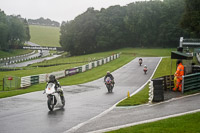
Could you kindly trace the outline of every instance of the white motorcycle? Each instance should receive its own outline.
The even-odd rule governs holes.
[[[63,89],[61,87],[57,88],[57,90],[56,92],[55,85],[54,83],[48,83],[47,87],[46,88],[44,93],[46,93],[48,99],[47,102],[48,107],[50,111],[53,111],[54,107],[57,108],[63,108],[65,105],[65,99],[63,93]]]

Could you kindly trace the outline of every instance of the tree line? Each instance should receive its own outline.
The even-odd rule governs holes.
[[[102,8],[100,11],[93,8],[88,8],[86,12],[78,16],[72,21],[62,22],[60,30],[60,43],[63,49],[69,52],[73,55],[85,54],[102,51],[126,47],[177,47],[179,44],[179,39],[181,36],[188,37],[196,37],[197,34],[190,32],[186,29],[182,28],[181,25],[182,17],[185,11],[185,0],[165,0],[161,1],[157,0],[153,1],[147,1],[137,2],[131,3],[126,6],[112,6],[106,9]]]
[[[29,26],[27,20],[18,15],[19,16],[7,15],[0,9],[0,50],[6,50],[14,48],[18,48],[22,46],[23,46],[25,41],[29,41],[30,39]]]
[[[42,17],[38,19],[28,19],[28,23],[31,25],[36,25],[49,26],[60,27],[60,23],[55,21],[53,21],[47,18],[48,19],[45,19]]]

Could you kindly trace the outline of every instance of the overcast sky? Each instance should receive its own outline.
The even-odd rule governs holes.
[[[0,9],[4,11],[7,15],[20,15],[24,18],[29,19],[37,19],[41,17],[46,18],[60,22],[65,21],[72,20],[78,15],[84,12],[90,7],[94,7],[95,10],[99,10],[102,8],[107,8],[110,6],[115,5],[119,5],[124,6],[135,1],[142,1],[140,0],[0,0]]]

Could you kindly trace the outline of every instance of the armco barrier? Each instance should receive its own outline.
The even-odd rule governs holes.
[[[103,65],[104,64],[108,63],[107,62],[107,57],[106,59],[105,57]]]
[[[93,62],[89,63],[89,69],[88,67],[89,70],[93,68],[92,63]]]
[[[85,65],[76,67],[74,68],[61,71],[45,74],[35,75],[23,77],[21,79],[21,88],[27,87],[32,85],[34,84],[47,82],[49,78],[50,75],[55,75],[56,79],[62,78],[66,76],[70,76],[75,74],[77,73],[84,72],[100,65],[106,64],[106,63],[111,61],[113,59],[121,57],[117,54],[115,55],[98,60]]]
[[[98,62],[97,64],[98,61],[94,61],[94,67],[97,67],[98,66]]]
[[[53,72],[48,74],[47,78],[48,80],[50,75],[55,75],[56,79],[62,78],[66,76],[66,73],[64,69],[63,71]]]
[[[82,71],[82,67],[81,66],[79,67],[78,68],[79,73],[83,72]]]
[[[75,74],[79,72],[79,69],[77,68],[73,68],[71,69],[67,69],[66,71],[66,75],[70,76]]]
[[[101,62],[102,66],[104,63],[104,59],[102,59]]]
[[[7,61],[10,61],[10,60],[18,58],[27,56],[31,55],[35,53],[35,49],[33,52],[27,54],[16,56],[4,58],[0,58],[0,63]],[[12,62],[10,62],[10,63],[11,63]]]
[[[182,85],[182,93],[186,92],[184,91],[195,90],[193,89],[197,90],[200,89],[200,73],[193,73],[195,74],[191,74],[183,76]]]
[[[87,64],[86,67],[86,71],[89,70],[89,64]]]
[[[32,75],[34,76],[30,76],[31,85],[38,84],[39,82],[39,75]]]
[[[47,82],[48,78],[47,80],[47,74],[40,74],[39,77],[39,83],[43,83]]]
[[[22,88],[26,87],[31,86],[31,76],[25,76],[27,77],[22,77],[21,80],[21,88]]]
[[[82,72],[85,72],[86,70],[86,65],[83,65],[82,68]]]

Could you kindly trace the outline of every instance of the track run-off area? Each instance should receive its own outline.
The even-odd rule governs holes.
[[[128,90],[132,94],[136,92],[146,83],[147,83],[152,76],[161,59],[160,57],[143,57],[143,65],[139,67],[138,61],[138,57],[130,62],[112,73],[115,78],[115,85],[113,93],[107,93],[107,90],[103,81],[103,77],[97,80],[87,83],[78,85],[68,86],[62,86],[65,96],[66,104],[64,109],[56,109],[52,112],[48,110],[47,103],[47,97],[43,93],[43,91],[34,92],[7,98],[0,99],[0,132],[5,133],[52,133],[75,132],[88,132],[102,129],[117,126],[133,123],[135,121],[131,121],[126,123],[119,123],[123,121],[120,116],[126,115],[116,111],[121,109],[115,107],[114,105],[126,97]],[[149,110],[153,106],[147,105],[143,105],[148,108],[141,107],[141,111],[139,110],[135,111],[135,115],[137,115],[138,117],[129,117],[129,119],[135,120],[137,122],[146,120],[139,118],[137,112],[145,112]],[[115,125],[109,125],[110,121],[104,120],[105,116],[114,111],[115,113],[113,121],[120,121]],[[167,115],[171,115],[175,112],[168,112],[163,104],[159,104],[161,105],[154,106],[153,111],[162,111],[159,109],[165,110]],[[101,125],[95,127],[88,124],[96,124],[101,117],[104,123],[108,121],[108,127]],[[144,74],[143,69],[144,65],[148,65],[148,71],[146,75]],[[131,110],[133,116],[135,108],[140,109],[140,107],[136,107]],[[196,101],[199,102],[194,105],[200,108],[200,106],[195,105],[200,103],[197,99]],[[153,118],[157,118],[156,116],[152,116]],[[179,105],[173,105],[177,107]],[[192,111],[189,108],[188,111]],[[197,108],[193,109],[196,110]]]

